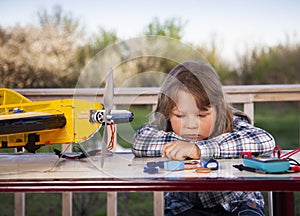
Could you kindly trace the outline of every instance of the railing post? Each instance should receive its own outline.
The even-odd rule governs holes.
[[[159,216],[164,215],[164,192],[153,192],[153,205],[154,203],[153,208],[154,216]],[[152,113],[156,108],[156,104],[153,104],[152,107]]]
[[[117,192],[107,192],[107,215],[112,216],[117,216]]]
[[[72,216],[72,198],[73,193],[71,192],[63,192],[62,195],[62,216]]]
[[[248,115],[251,120],[251,124],[253,124],[254,120],[254,103],[252,102],[248,102],[250,103],[244,103],[244,112]]]
[[[271,191],[269,192],[268,193],[268,202],[269,216],[273,216],[273,207],[274,209],[273,202],[273,192]]]
[[[248,103],[244,103],[244,111],[250,118],[252,122],[250,123],[254,124],[254,106],[253,99],[252,101]],[[273,195],[271,190],[269,193],[268,191],[268,202],[269,216],[273,216]]]
[[[24,192],[20,192],[18,193],[14,193],[14,215],[17,216],[25,216],[25,194]],[[18,152],[16,147],[14,150],[16,152]],[[24,148],[22,148],[22,152],[24,152]]]
[[[25,216],[25,193],[21,192],[22,193],[14,193],[14,215],[17,216]]]
[[[164,215],[164,192],[154,192],[153,195],[154,202],[152,203],[154,203],[153,208],[154,206],[154,216],[159,216]]]
[[[62,216],[72,216],[72,203],[73,193],[71,192],[63,192],[62,195]],[[72,152],[72,145],[70,144],[63,144],[62,147],[62,152]]]

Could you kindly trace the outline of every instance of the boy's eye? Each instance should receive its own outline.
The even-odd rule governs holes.
[[[198,117],[204,118],[208,115],[210,114],[208,113],[200,113],[199,112]]]
[[[173,114],[175,117],[180,118],[184,117],[184,115],[178,114]]]

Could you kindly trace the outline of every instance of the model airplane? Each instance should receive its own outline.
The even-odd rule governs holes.
[[[12,90],[4,88],[0,88],[0,148],[16,148],[19,152],[24,147],[27,151],[33,153],[43,145],[62,144],[68,144],[79,143],[88,139],[92,135],[99,130],[101,126],[104,126],[103,138],[101,146],[101,150],[105,153],[108,136],[107,133],[108,125],[128,122],[132,121],[134,117],[131,112],[124,110],[111,110],[113,105],[113,80],[111,71],[108,76],[105,89],[104,98],[104,108],[100,103],[82,100],[70,99],[43,101],[34,102],[20,94]]]

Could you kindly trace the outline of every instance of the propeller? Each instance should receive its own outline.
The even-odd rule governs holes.
[[[106,147],[108,140],[108,126],[111,120],[112,116],[111,115],[111,111],[113,106],[114,88],[113,71],[111,68],[110,71],[109,71],[106,79],[106,83],[104,93],[104,106],[105,110],[104,119],[104,126],[103,137],[101,145],[101,166],[102,168],[104,164],[104,160],[106,152]]]
[[[103,105],[103,109],[99,110],[90,110],[89,117],[89,122],[92,124],[97,123],[101,123],[97,129],[94,133],[89,136],[91,139],[95,134],[99,132],[101,126],[105,127],[104,128],[102,141],[100,142],[101,154],[101,168],[103,168],[104,162],[105,157],[107,153],[108,135],[108,127],[114,124],[118,124],[131,122],[134,118],[134,114],[127,110],[112,110],[113,106],[114,90],[113,70],[111,68],[107,75],[103,99],[104,97]],[[79,159],[88,157],[98,155],[99,151],[98,144],[96,149],[90,151],[86,151],[82,144],[87,141],[85,140],[79,143],[79,148],[82,152],[71,153],[67,153],[59,151],[61,150],[54,149],[55,154],[60,158],[73,159]],[[112,132],[110,139],[114,139],[114,132]]]

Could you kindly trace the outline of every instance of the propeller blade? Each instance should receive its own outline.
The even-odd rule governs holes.
[[[110,112],[113,106],[114,88],[113,71],[111,68],[107,76],[106,80],[106,84],[104,94],[104,107],[105,109],[107,114],[110,114]]]
[[[104,161],[106,152],[106,148],[108,139],[107,122],[105,122],[103,134],[103,137],[101,145],[101,167],[102,169],[104,165]]]
[[[111,69],[108,74],[106,80],[106,82],[104,94],[104,106],[105,110],[104,121],[105,121],[103,134],[103,138],[101,148],[101,168],[103,168],[105,155],[106,153],[106,148],[108,140],[108,131],[107,126],[108,128],[108,122],[110,119],[110,117],[108,119],[108,115],[110,115],[113,105],[114,89],[113,74],[113,70]]]

